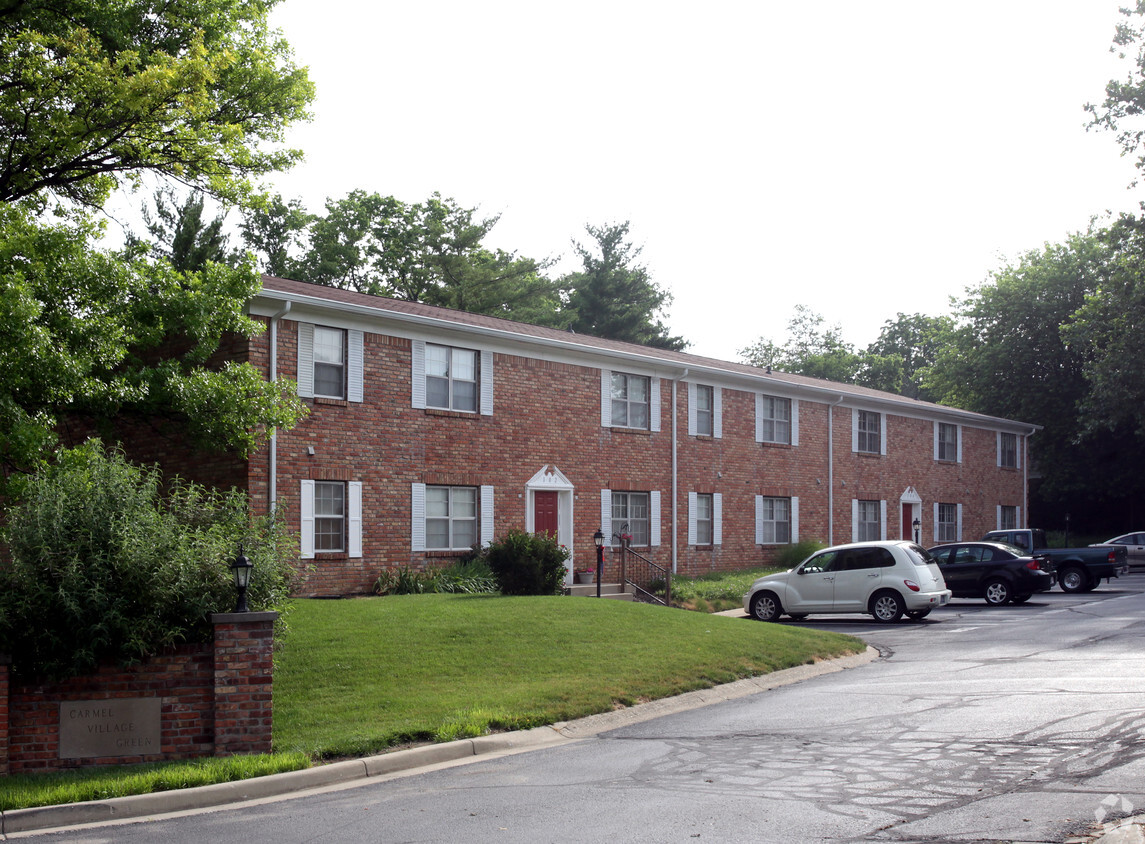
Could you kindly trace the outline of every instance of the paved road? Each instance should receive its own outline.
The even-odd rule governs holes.
[[[861,616],[813,619],[802,625],[856,634],[881,650],[885,658],[865,666],[748,697],[625,727],[564,745],[279,801],[150,822],[38,836],[37,840],[83,842],[273,841],[279,844],[319,841],[663,842],[668,841],[1062,841],[1098,819],[1145,809],[1145,575],[1135,575],[1085,596],[1054,592],[1017,607],[987,608],[982,601],[958,601],[921,622],[880,626]]]

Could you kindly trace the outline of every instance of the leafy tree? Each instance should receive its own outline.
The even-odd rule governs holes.
[[[255,197],[242,211],[243,217],[240,228],[246,246],[260,258],[262,271],[270,275],[283,278],[290,278],[296,275],[297,257],[305,238],[305,234],[314,217],[306,212],[299,199],[284,201],[280,194],[272,197]]]
[[[784,372],[845,383],[856,383],[863,361],[853,347],[842,339],[840,325],[826,325],[825,318],[805,305],[797,305],[787,325],[787,340],[782,346],[764,338],[738,352],[745,363],[763,368],[774,368]]]
[[[1138,0],[1133,6],[1119,9],[1126,19],[1118,23],[1110,51],[1122,60],[1129,59],[1131,67],[1124,80],[1114,79],[1107,82],[1104,101],[1099,105],[1087,102],[1085,109],[1092,117],[1087,127],[1114,132],[1124,155],[1137,155],[1137,169],[1145,171],[1145,130],[1138,119],[1145,110],[1145,0]]]
[[[579,333],[673,350],[682,350],[688,345],[682,337],[669,335],[668,329],[657,316],[672,302],[672,296],[653,282],[646,267],[636,264],[642,249],[629,242],[629,225],[628,221],[618,224],[586,225],[585,230],[594,242],[587,246],[573,240],[573,247],[583,266],[581,271],[572,273],[561,279],[561,286],[570,290],[567,307],[572,316],[568,327]]]
[[[881,383],[887,385],[880,388],[912,398],[930,401],[934,399],[923,384],[927,372],[934,363],[940,351],[947,345],[949,333],[953,330],[953,319],[948,316],[933,317],[919,314],[909,315],[899,313],[894,320],[886,320],[878,337],[866,350],[867,367],[874,368],[878,359],[886,360],[886,372],[880,376],[870,375],[865,379],[868,384]]]
[[[211,220],[204,220],[204,193],[196,191],[181,200],[170,188],[160,188],[154,196],[154,213],[145,204],[142,209],[145,224],[154,241],[149,244],[133,236],[128,236],[128,249],[132,252],[146,248],[154,257],[167,260],[177,271],[201,271],[208,261],[218,263],[237,263],[239,257],[227,249],[228,238],[223,229],[226,213],[221,213]]]
[[[0,5],[0,171],[0,201],[31,199],[43,203],[46,191],[83,206],[99,208],[119,181],[151,171],[235,200],[244,193],[249,178],[286,167],[299,158],[300,152],[279,147],[285,126],[304,117],[314,92],[304,70],[294,67],[287,43],[267,28],[267,15],[277,0],[21,0]]]

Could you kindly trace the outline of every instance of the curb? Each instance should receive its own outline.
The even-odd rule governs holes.
[[[214,785],[78,803],[0,812],[0,836],[64,827],[120,821],[209,808],[281,796],[406,772],[431,765],[457,762],[497,754],[508,754],[586,738],[614,729],[732,699],[736,699],[816,677],[865,665],[880,657],[877,650],[868,646],[865,652],[781,670],[707,689],[702,689],[572,721],[518,731],[413,748],[296,771]]]

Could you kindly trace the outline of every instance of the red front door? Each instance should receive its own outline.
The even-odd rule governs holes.
[[[901,538],[905,540],[913,540],[912,529],[912,505],[908,504],[902,504],[902,534]]]
[[[553,491],[537,491],[534,498],[535,518],[534,517],[535,533],[539,535],[547,533],[556,539],[558,535],[558,493]]]

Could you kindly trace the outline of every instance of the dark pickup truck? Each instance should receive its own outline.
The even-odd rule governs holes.
[[[1129,574],[1129,568],[1125,546],[1105,545],[1076,548],[1047,548],[1044,531],[1040,529],[1012,529],[991,531],[983,537],[983,541],[1005,542],[1015,546],[1030,554],[1048,557],[1055,567],[1058,583],[1065,592],[1093,591],[1103,579],[1107,580]]]

